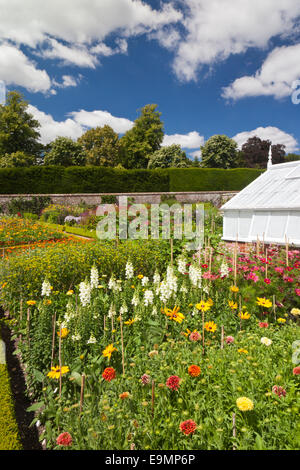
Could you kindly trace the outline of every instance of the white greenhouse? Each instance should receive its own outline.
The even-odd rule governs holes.
[[[223,233],[223,240],[252,243],[258,240],[273,244],[286,244],[300,246],[300,161],[272,165],[270,153],[269,156],[268,170],[260,176],[220,208],[224,212]]]

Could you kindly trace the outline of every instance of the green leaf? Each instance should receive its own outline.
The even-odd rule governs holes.
[[[70,376],[70,378],[74,379],[75,383],[80,386],[81,386],[81,382],[82,378],[80,374],[78,372],[74,371],[73,371]]]
[[[27,412],[36,411],[38,410],[46,404],[43,402],[38,402],[36,403],[35,403],[26,409]]]

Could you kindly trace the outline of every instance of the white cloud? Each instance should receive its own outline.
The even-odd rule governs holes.
[[[198,148],[204,144],[204,137],[200,135],[197,131],[192,131],[187,134],[183,134],[165,135],[163,141],[162,146],[168,146],[174,144],[180,145],[182,148],[193,149]]]
[[[286,146],[286,153],[295,152],[298,148],[298,143],[292,135],[285,132],[276,127],[268,126],[270,127],[259,127],[255,130],[243,132],[237,134],[233,138],[238,144],[240,150],[242,146],[250,137],[256,136],[263,140],[270,140],[272,143],[272,145],[278,144],[282,144]]]
[[[65,65],[72,64],[81,67],[95,68],[98,63],[98,60],[96,56],[90,53],[86,47],[81,45],[77,46],[67,46],[61,43],[54,39],[50,39],[47,41],[48,47],[44,49],[39,55],[45,59],[58,59],[62,60]]]
[[[0,80],[2,80],[8,85],[14,85],[23,87],[33,92],[48,92],[51,87],[51,81],[46,71],[38,69],[35,63],[29,60],[21,50],[7,43],[0,44]]]
[[[292,34],[297,18],[300,13],[300,0],[241,0],[180,0],[185,8],[185,16],[182,22],[186,32],[177,48],[173,68],[178,78],[184,81],[196,80],[198,72],[204,64],[210,66],[227,59],[230,55],[243,53],[251,47],[265,48],[269,45],[269,41],[273,37]]]
[[[76,140],[83,134],[84,130],[82,126],[72,119],[67,119],[64,121],[59,122],[54,120],[52,116],[41,111],[37,108],[29,104],[28,108],[28,112],[30,112],[41,125],[39,130],[41,135],[41,141],[43,144],[47,144],[52,141],[59,137],[68,137]]]
[[[234,81],[230,86],[223,89],[222,96],[227,99],[232,99],[236,100],[241,98],[264,95],[267,96],[273,96],[278,99],[291,95],[292,91],[292,83],[296,80],[300,78],[300,44],[280,47],[274,49],[268,56],[264,62],[260,70],[258,70],[254,76],[244,76]]]
[[[97,110],[91,111],[82,110],[78,111],[69,113],[76,122],[82,126],[87,127],[94,127],[108,125],[112,127],[115,132],[122,134],[128,131],[133,126],[133,122],[125,118],[116,117],[107,111]]]

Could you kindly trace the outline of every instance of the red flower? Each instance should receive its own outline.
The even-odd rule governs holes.
[[[104,371],[102,375],[103,379],[109,382],[116,377],[116,373],[115,369],[111,367],[107,367]]]
[[[180,379],[179,377],[174,375],[175,376],[170,376],[167,380],[166,385],[167,387],[173,390],[178,390],[180,383]]]
[[[259,322],[259,327],[262,328],[266,328],[270,325],[266,322]]]
[[[271,282],[272,281],[268,278],[265,278],[264,281],[266,284],[270,284]]]
[[[296,375],[300,375],[300,366],[298,366],[293,369],[293,374]]]
[[[71,446],[72,444],[72,439],[71,435],[67,432],[64,432],[59,435],[56,440],[57,445],[66,446]]]
[[[180,423],[180,429],[184,434],[188,435],[196,431],[197,425],[193,420],[190,419]]]

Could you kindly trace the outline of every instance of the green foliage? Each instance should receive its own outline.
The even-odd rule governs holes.
[[[296,161],[300,160],[300,155],[298,154],[290,153],[286,155],[285,154],[284,160],[287,162],[292,161]]]
[[[163,147],[152,154],[149,160],[148,167],[149,169],[156,168],[170,168],[168,167],[177,168],[185,168],[189,166],[189,162],[184,151],[182,151],[180,145],[175,145]]]
[[[40,125],[28,111],[28,103],[23,100],[23,96],[19,93],[15,91],[7,93],[6,105],[0,105],[0,156],[15,154],[17,152],[24,152],[25,155],[31,155],[37,158],[40,154],[43,146],[39,142],[40,134],[38,130]]]
[[[7,207],[8,212],[13,215],[19,212],[30,212],[34,214],[39,215],[43,209],[45,207],[51,202],[51,198],[47,196],[37,196],[30,199],[26,199],[21,197],[20,198],[12,199],[9,203]]]
[[[151,154],[160,148],[164,135],[163,128],[163,124],[160,119],[161,113],[157,111],[157,104],[149,104],[141,109],[141,115],[135,120],[133,128],[128,131],[121,139],[121,144],[124,150],[122,165],[126,168],[147,168],[148,162]]]
[[[216,135],[208,139],[205,144],[201,147],[202,155],[202,167],[217,168],[222,168],[226,169],[231,168],[237,168],[237,143],[225,135]]]
[[[86,156],[80,143],[75,142],[71,139],[66,137],[57,137],[50,145],[51,150],[45,155],[44,160],[44,165],[59,165],[67,167],[70,166],[80,166],[84,165],[86,160]]]
[[[34,165],[36,162],[36,158],[32,156],[28,155],[21,151],[17,151],[17,152],[10,154],[5,154],[4,156],[0,157],[0,168],[19,167],[28,167]]]
[[[13,199],[9,202],[7,206],[7,210],[9,214],[14,215],[20,212],[21,213],[25,212],[40,215],[41,211],[51,202],[51,198],[47,196],[35,196],[30,199],[26,199],[21,197]]]
[[[14,407],[13,397],[11,392],[10,381],[8,372],[6,364],[0,364],[0,450],[22,450],[22,445],[20,439],[17,422],[16,421]]]
[[[113,167],[117,166],[120,161],[121,146],[118,135],[110,126],[106,125],[102,127],[97,127],[86,131],[78,140],[78,144],[80,144],[84,150],[86,157],[86,164],[94,166],[106,166]]]
[[[178,168],[147,170],[123,170],[100,167],[71,167],[65,168],[61,166],[48,167],[36,166],[29,168],[10,168],[0,169],[0,185],[2,194],[61,194],[84,193],[111,193],[152,192],[195,191],[226,191],[241,190],[261,174],[263,170],[246,168],[229,170],[204,168],[192,168],[182,169]]]
[[[187,169],[169,169],[168,172],[170,179],[170,184],[169,191],[236,191],[241,190],[249,184],[261,174],[264,170],[252,169],[230,169],[230,170],[206,168],[189,168]]]

